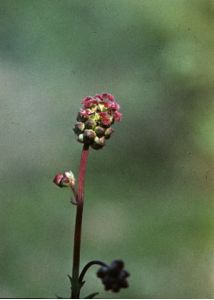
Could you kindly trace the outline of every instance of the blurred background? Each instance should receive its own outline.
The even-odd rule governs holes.
[[[77,143],[72,128],[83,97],[103,92],[111,92],[120,104],[123,115],[123,121],[115,126],[115,133],[102,151],[90,151],[86,185],[86,196],[83,226],[82,259],[81,266],[93,259],[101,259],[109,263],[114,259],[122,257],[130,274],[130,288],[118,294],[105,293],[100,281],[96,277],[96,266],[87,274],[87,282],[82,290],[82,297],[92,292],[100,292],[99,298],[212,298],[214,294],[213,284],[214,270],[213,246],[214,146],[213,134],[214,130],[214,0],[89,0],[85,1],[69,0],[0,0],[0,7],[0,168],[0,298],[51,298],[56,296],[69,297],[70,287],[66,274],[71,274],[73,235],[75,208],[69,203],[70,193],[65,189],[58,189],[51,181],[57,172],[70,169],[77,175],[82,144]]]

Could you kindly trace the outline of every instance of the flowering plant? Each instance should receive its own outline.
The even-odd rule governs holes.
[[[101,149],[105,144],[105,140],[110,138],[110,137],[113,132],[111,125],[116,121],[120,121],[122,115],[119,111],[120,107],[111,94],[105,93],[104,94],[100,94],[93,97],[87,97],[82,100],[83,108],[81,108],[78,114],[77,121],[75,125],[74,132],[76,133],[78,141],[82,143],[90,145],[94,149]]]
[[[71,285],[71,299],[79,299],[81,289],[85,281],[83,280],[86,272],[93,265],[99,265],[100,267],[97,273],[98,278],[100,278],[106,290],[110,290],[117,293],[122,288],[127,288],[128,286],[127,278],[129,274],[124,268],[124,264],[122,260],[115,260],[109,265],[99,260],[93,260],[86,264],[80,273],[80,256],[81,240],[82,222],[84,198],[84,185],[87,161],[90,147],[96,150],[103,148],[105,144],[106,140],[110,138],[113,132],[112,126],[115,121],[120,121],[122,115],[119,111],[120,107],[111,94],[107,93],[98,94],[93,97],[87,97],[82,100],[83,107],[80,110],[77,116],[77,121],[74,127],[74,131],[77,136],[77,140],[81,143],[83,143],[83,147],[81,156],[78,180],[78,186],[76,191],[75,178],[71,170],[63,173],[58,173],[53,180],[56,185],[60,187],[70,187],[73,195],[72,204],[76,205],[76,215],[73,250],[73,259],[72,276],[68,275]],[[93,298],[99,293],[93,293],[85,298]]]

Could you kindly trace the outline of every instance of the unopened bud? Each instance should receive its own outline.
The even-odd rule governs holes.
[[[62,187],[74,187],[75,183],[75,178],[73,173],[71,172],[73,171],[67,171],[63,173],[59,173],[55,176],[53,181],[57,186]]]
[[[105,138],[108,139],[109,139],[111,135],[114,131],[111,127],[110,127],[106,129],[105,132]]]
[[[92,148],[97,150],[102,148],[105,144],[105,137],[98,138],[97,135],[94,140],[94,143],[90,146],[92,146]]]
[[[85,128],[89,129],[93,129],[96,125],[96,121],[92,119],[88,119],[85,123]]]
[[[102,137],[105,133],[105,129],[103,127],[99,126],[98,125],[95,129],[95,132],[98,137]]]
[[[97,273],[97,275],[101,280],[105,288],[105,290],[111,290],[112,292],[116,292],[120,291],[121,288],[126,288],[128,287],[128,283],[127,278],[131,275],[124,269],[124,265],[123,261],[119,260],[115,260],[109,265],[105,265],[100,268]]]
[[[96,136],[96,133],[91,129],[86,129],[84,132],[84,142],[89,143],[93,141]]]
[[[85,124],[82,122],[77,122],[75,125],[74,129],[73,129],[76,134],[78,134],[82,133],[85,127]]]
[[[86,120],[86,116],[85,118],[84,116],[80,114],[80,111],[77,116],[77,121],[80,122],[84,122]]]
[[[79,134],[77,140],[81,143],[85,142],[84,141],[84,135],[83,134]]]
[[[53,181],[57,186],[62,187],[61,182],[64,176],[64,174],[60,173],[58,174],[54,177]]]
[[[104,145],[105,143],[105,137],[100,137],[102,138],[95,137],[94,142],[100,145]]]
[[[91,144],[91,147],[96,150],[98,150],[104,147],[102,146],[104,145],[100,145],[98,144],[95,143]]]

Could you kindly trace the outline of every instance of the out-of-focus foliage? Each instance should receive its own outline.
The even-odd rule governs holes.
[[[89,0],[85,1],[69,0],[0,0],[0,119],[1,154],[0,251],[0,297],[54,297],[55,293],[65,297],[69,297],[69,283],[66,275],[71,272],[74,216],[74,209],[69,202],[69,191],[59,189],[51,183],[56,172],[70,169],[77,174],[81,145],[76,142],[72,129],[81,100],[85,96],[107,91],[116,96],[124,116],[122,122],[116,126],[116,132],[104,150],[90,152],[86,189],[86,198],[83,228],[82,265],[92,259],[102,259],[107,262],[121,257],[126,263],[126,269],[130,271],[130,288],[113,297],[134,298],[150,297],[159,298],[213,298],[213,244],[214,148],[213,136],[214,128],[214,1],[210,0]],[[96,278],[94,269],[87,276],[87,283],[83,289],[83,294],[103,290],[101,284]],[[100,296],[111,298],[113,294],[101,292]]]

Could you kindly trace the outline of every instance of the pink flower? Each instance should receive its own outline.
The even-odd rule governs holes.
[[[98,99],[103,100],[103,98],[102,94],[97,94],[96,93],[95,98],[100,98]]]
[[[61,182],[64,177],[64,174],[63,173],[59,173],[54,177],[53,181],[56,185],[61,187]]]
[[[115,102],[115,99],[113,95],[109,93],[103,93],[102,96],[103,98],[107,98],[108,100],[113,102],[114,100]]]
[[[114,119],[119,122],[121,119],[122,115],[119,111],[115,111],[114,114]]]
[[[90,145],[94,149],[101,149],[105,144],[105,139],[109,139],[113,131],[111,125],[116,121],[120,121],[122,116],[123,115],[119,112],[120,106],[115,100],[114,96],[109,93],[96,94],[96,95],[92,97],[91,96],[85,97],[82,101],[82,107],[78,113],[77,122],[74,127],[74,131],[77,136],[77,140],[82,143]],[[100,139],[102,139],[102,143],[100,145]]]
[[[92,112],[88,109],[82,109],[81,107],[80,111],[80,115],[86,118],[89,117]]]
[[[83,104],[88,103],[86,102],[90,100],[94,98],[90,96],[88,96],[84,98],[81,102]]]
[[[84,108],[89,108],[93,105],[97,105],[98,103],[98,101],[92,98],[92,99],[89,100],[84,103]]]
[[[107,108],[111,108],[111,103],[109,102],[103,102],[103,105]]]
[[[97,98],[97,100],[95,97],[87,96],[89,97],[85,97],[81,102],[82,103],[84,108],[89,108],[93,105],[97,105],[100,99]]]
[[[107,126],[111,125],[112,121],[111,122],[110,115],[106,112],[101,112],[100,115],[102,124],[106,126]]]
[[[110,108],[113,110],[119,110],[120,109],[120,105],[116,102],[114,102],[110,104]]]

